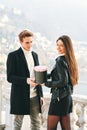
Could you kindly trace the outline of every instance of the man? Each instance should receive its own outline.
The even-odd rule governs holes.
[[[34,82],[35,77],[34,76],[34,69],[33,71],[34,66],[39,65],[38,56],[35,52],[31,50],[32,46],[33,38],[33,33],[27,30],[23,30],[19,35],[19,39],[21,46],[18,50],[15,51],[8,54],[7,63],[7,78],[8,82],[12,83],[11,88],[11,98],[10,103],[11,107],[10,112],[12,114],[14,114],[14,130],[21,130],[23,119],[25,114],[26,115],[30,115],[31,123],[31,130],[40,130],[40,122],[39,113],[41,113],[41,107],[43,98],[42,88],[38,84]]]

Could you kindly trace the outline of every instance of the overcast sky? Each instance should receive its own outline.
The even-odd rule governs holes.
[[[56,9],[58,12],[59,10],[60,9],[65,10],[70,9],[70,10],[72,9],[73,10],[77,8],[77,10],[87,10],[87,0],[0,0],[0,3],[4,3],[6,6],[11,7],[16,7],[25,11],[25,13],[29,13],[30,10],[30,13],[33,9],[33,12],[37,12],[35,13],[39,12],[35,10],[40,10],[40,12],[48,11],[46,12],[48,13]]]
[[[79,27],[81,31],[85,33],[86,36],[87,32],[87,28],[86,30],[87,24],[87,17],[86,19],[87,11],[87,0],[0,0],[0,4],[1,3],[5,5],[10,8],[17,8],[23,10],[23,13],[24,11],[27,17],[28,15],[29,19],[33,22],[31,23],[36,22],[39,27],[37,31],[41,31],[39,30],[40,26],[42,30],[43,30],[44,34],[49,30],[49,34],[50,36],[50,32],[52,36],[52,31],[55,32],[55,38],[58,34],[58,30],[60,34],[65,30],[65,33],[67,33],[66,29],[71,27],[72,26],[73,26],[73,30],[71,30],[67,32],[70,33],[72,31],[74,34],[72,35],[75,35],[75,31],[77,33],[79,33]],[[61,23],[63,24],[64,23],[63,27],[61,24]],[[61,26],[64,28],[59,28]],[[74,28],[75,29],[77,30],[74,31]],[[79,41],[78,37],[77,38]],[[47,31],[46,29],[47,27]],[[61,33],[60,31],[61,29]],[[84,37],[86,37],[85,35]],[[57,34],[56,33],[57,31]]]

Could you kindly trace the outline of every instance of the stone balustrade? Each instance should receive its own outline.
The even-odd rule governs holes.
[[[87,130],[87,96],[73,94],[72,96],[73,98],[73,113],[71,115],[71,124],[72,130]],[[0,90],[2,87],[2,91],[1,89],[0,92],[2,92],[2,96],[1,98],[4,102],[4,106],[1,106],[4,108],[0,108],[0,110],[4,111],[4,117],[5,115],[4,122],[6,125],[6,126],[5,130],[13,130],[13,119],[14,117],[9,114],[10,104],[9,105],[10,101],[9,103],[10,91],[10,84],[8,84],[5,80],[2,85],[1,87],[0,85]],[[46,130],[47,126],[47,117],[50,100],[51,95],[47,93],[44,93],[45,101],[45,103],[42,109],[43,109],[43,113],[44,114],[40,115],[42,123],[43,123],[43,130]],[[58,130],[60,130],[60,126],[58,126]],[[2,117],[0,114],[0,119],[3,120],[1,119]],[[0,104],[1,105],[2,105],[1,101]],[[1,80],[0,82],[2,83]]]
[[[72,121],[72,130],[87,130],[87,96],[77,95],[73,95],[73,106]]]

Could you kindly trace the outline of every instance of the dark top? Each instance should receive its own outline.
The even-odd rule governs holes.
[[[51,88],[51,92],[54,93],[54,91],[57,91],[57,94],[53,95],[52,98],[58,98],[59,100],[67,95],[71,94],[73,90],[73,87],[71,82],[70,77],[68,66],[66,61],[65,56],[60,56],[56,59],[56,63],[54,67],[51,72],[50,76],[49,76],[51,80],[50,82],[49,80],[44,84],[48,87]]]

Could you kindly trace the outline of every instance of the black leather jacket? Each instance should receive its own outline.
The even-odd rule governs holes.
[[[53,99],[57,99],[56,98],[59,100],[64,97],[68,95],[69,94],[71,94],[73,90],[73,86],[72,86],[69,73],[68,66],[66,61],[65,56],[60,56],[56,59],[56,63],[52,71],[51,72],[50,77],[49,75],[50,79],[51,80],[46,80],[48,81],[44,84],[48,87],[51,88],[52,96]]]

